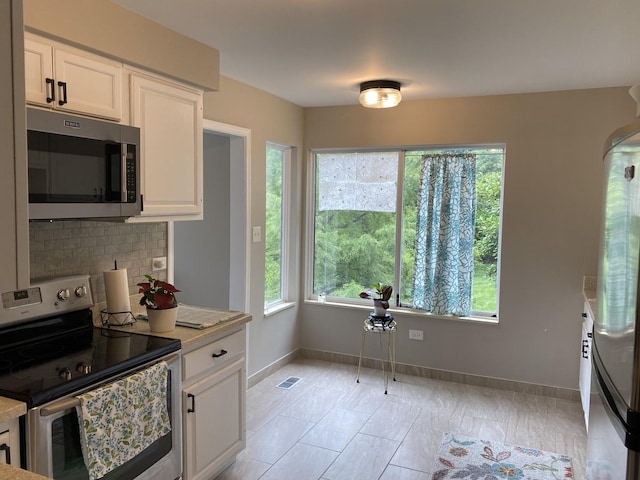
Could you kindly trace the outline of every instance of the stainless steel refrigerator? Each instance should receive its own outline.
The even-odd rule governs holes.
[[[587,480],[640,480],[640,330],[637,326],[640,315],[638,274],[640,261],[640,121],[612,133],[607,142],[604,158],[604,199],[601,229],[596,317],[594,323],[592,358],[592,390],[589,413],[587,465]]]

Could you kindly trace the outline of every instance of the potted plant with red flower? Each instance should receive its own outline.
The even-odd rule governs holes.
[[[178,309],[178,303],[175,297],[175,293],[181,291],[170,283],[154,278],[149,275],[144,275],[148,282],[138,283],[139,291],[142,295],[139,304],[146,307],[150,330],[159,333],[174,330],[176,322]]]

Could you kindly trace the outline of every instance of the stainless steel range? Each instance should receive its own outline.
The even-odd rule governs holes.
[[[0,315],[0,395],[26,402],[28,411],[21,425],[23,467],[54,479],[85,479],[89,477],[82,454],[76,408],[79,404],[78,395],[141,371],[159,362],[166,362],[168,367],[167,404],[171,425],[171,432],[155,442],[139,454],[101,478],[173,480],[181,476],[181,398],[180,341],[169,339],[94,327],[90,308],[93,303],[88,276],[73,276],[38,284],[24,290],[3,293]]]

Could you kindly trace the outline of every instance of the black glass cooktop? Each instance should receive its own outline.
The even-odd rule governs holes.
[[[91,319],[91,311],[87,309],[50,318],[10,327],[0,330],[0,395],[24,401],[29,408],[75,393],[116,377],[125,372],[162,357],[181,348],[180,341],[171,339],[93,327]]]

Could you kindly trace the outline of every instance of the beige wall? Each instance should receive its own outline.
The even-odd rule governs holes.
[[[0,92],[0,164],[2,171],[0,178],[0,196],[3,208],[0,214],[0,220],[3,230],[0,234],[0,291],[4,292],[28,286],[29,279],[28,260],[28,236],[26,142],[25,119],[24,66],[22,52],[24,48],[22,33],[22,4],[20,0],[8,0],[0,3],[0,84],[2,88]]]
[[[391,110],[368,110],[358,106],[305,109],[305,148],[441,144],[506,143],[500,286],[500,322],[498,326],[481,325],[448,319],[417,317],[394,313],[399,323],[397,362],[451,371],[559,387],[577,388],[582,304],[582,275],[596,275],[600,209],[603,144],[612,130],[634,120],[634,104],[624,88],[513,95],[406,102]],[[357,355],[363,311],[307,304],[301,308],[302,345],[307,348]],[[408,329],[424,330],[424,342],[408,340]]]
[[[204,113],[205,118],[250,129],[252,137],[251,154],[251,204],[249,216],[252,225],[264,226],[266,141],[270,141],[302,148],[303,109],[283,100],[251,87],[223,77],[218,78],[217,50],[204,47],[200,44],[145,19],[107,0],[24,0],[25,28],[127,60],[165,74],[219,90],[205,94]],[[252,322],[249,327],[249,356],[248,372],[250,376],[298,348],[299,344],[297,309],[293,308],[267,318],[263,318],[264,266],[264,243],[251,244],[251,275],[250,282]],[[292,244],[293,270],[298,271],[299,234],[295,233]],[[298,233],[300,226],[300,201],[295,201],[293,230]],[[300,175],[300,157],[294,160],[294,178]]]
[[[1,219],[4,225],[16,225],[15,172],[15,165],[13,160],[15,156],[14,136],[13,89],[14,81],[12,63],[12,49],[13,45],[12,32],[12,2],[3,2],[0,6],[0,84],[8,86],[0,91],[0,117],[3,127],[0,131],[0,157],[2,161],[2,169],[4,173],[0,178],[0,189],[3,201],[7,205],[2,210]],[[0,282],[3,291],[17,288],[17,274],[15,258],[17,250],[16,236],[7,232],[0,236],[0,246],[5,253],[0,255],[0,271],[3,278]]]
[[[189,82],[206,90],[218,90],[219,54],[217,49],[208,47],[203,44],[170,30],[139,15],[109,0],[24,0],[24,20],[26,28],[30,31],[60,39],[83,48],[107,55],[135,66],[139,66],[172,77]]]
[[[299,285],[301,216],[301,169],[303,137],[303,108],[237,81],[220,76],[220,91],[205,93],[204,106],[204,118],[245,128],[251,129],[251,161],[250,184],[251,205],[249,219],[251,226],[265,226],[265,182],[266,142],[273,142],[298,148],[293,161],[292,177],[295,184],[293,195],[292,229],[294,233],[291,243],[291,269],[297,273],[292,279],[294,285]],[[250,289],[252,321],[249,326],[248,375],[253,375],[300,347],[299,336],[298,306],[268,317],[263,317],[264,291],[264,243],[251,243]]]

